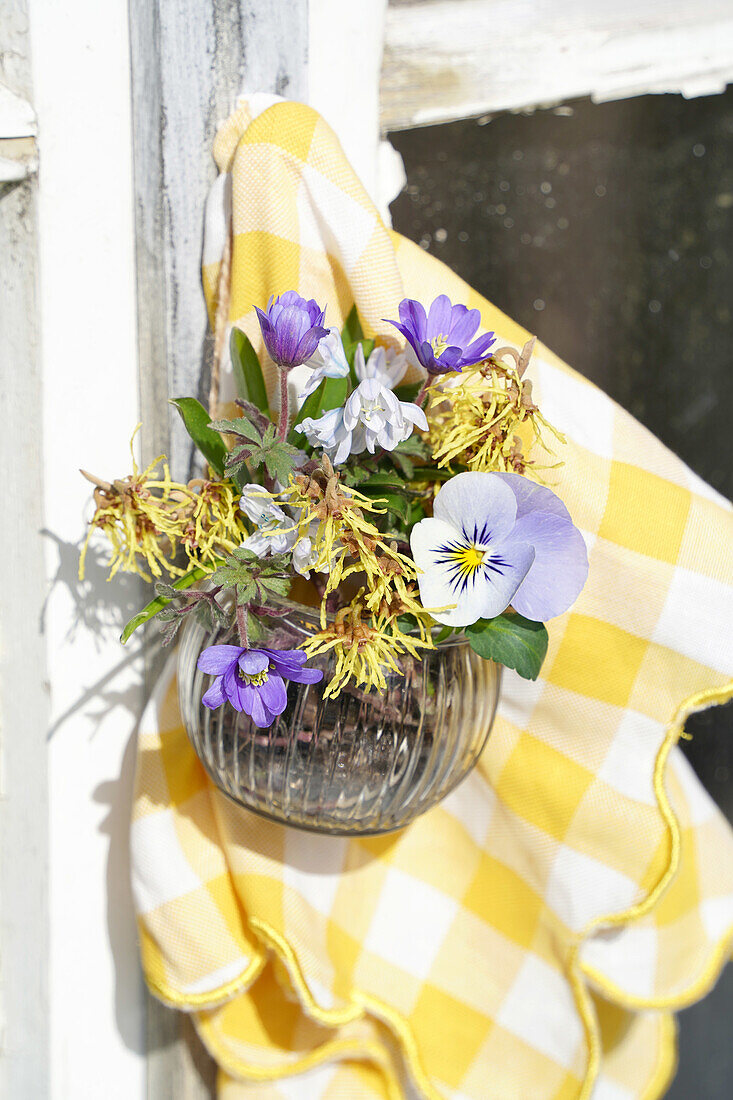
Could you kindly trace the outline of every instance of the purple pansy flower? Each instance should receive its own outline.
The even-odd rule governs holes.
[[[427,314],[421,303],[410,299],[403,299],[399,306],[400,321],[390,321],[406,338],[423,368],[431,374],[441,374],[460,370],[486,358],[489,349],[496,339],[493,331],[472,340],[480,323],[479,309],[469,309],[463,305],[453,305],[444,293],[434,300]]]
[[[322,679],[323,671],[303,667],[308,657],[302,650],[249,649],[234,645],[213,645],[202,651],[197,666],[201,671],[217,677],[202,698],[202,704],[214,710],[227,700],[238,712],[243,711],[251,717],[254,724],[261,728],[269,727],[278,715],[285,710],[287,703],[286,679],[301,683],[316,683]]]
[[[510,605],[528,619],[540,622],[564,613],[577,598],[587,578],[588,564],[585,542],[561,500],[550,490],[514,473],[464,472],[446,482],[434,499],[433,517],[417,522],[411,533],[411,550],[419,570],[418,581],[421,601],[437,621],[451,626],[465,626],[500,614]]]
[[[314,300],[306,300],[293,291],[288,291],[276,298],[270,297],[266,311],[255,307],[267,350],[274,362],[283,369],[288,370],[304,363],[313,355],[321,339],[329,333],[323,325],[325,313]]]

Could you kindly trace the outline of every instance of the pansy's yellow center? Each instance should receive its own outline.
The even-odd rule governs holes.
[[[477,548],[474,546],[469,546],[464,549],[457,555],[461,560],[461,562],[465,569],[472,571],[478,568],[481,564],[485,555],[485,551]]]
[[[247,684],[253,685],[257,687],[261,686],[267,682],[268,678],[268,670],[266,669],[258,673],[252,674],[248,674],[244,672],[239,668],[239,676],[242,681]]]
[[[469,583],[474,583],[476,576],[485,566],[484,560],[488,552],[474,543],[463,543],[455,541],[438,548],[442,555],[437,560],[437,564],[447,566],[448,578],[449,582],[455,591],[464,591]]]
[[[441,356],[448,346],[448,338],[444,334],[440,334],[432,339],[430,342],[431,346],[436,357]]]

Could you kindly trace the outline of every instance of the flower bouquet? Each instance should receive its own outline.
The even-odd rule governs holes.
[[[365,339],[355,308],[341,332],[325,325],[325,309],[289,290],[257,312],[266,353],[279,369],[278,411],[271,410],[259,359],[245,334],[234,327],[229,345],[238,397],[236,417],[214,421],[193,397],[173,401],[206,464],[206,475],[183,484],[172,482],[164,456],[120,481],[93,480],[96,507],[89,531],[102,530],[112,543],[111,575],[123,568],[155,583],[156,597],[126,627],[121,640],[155,616],[169,645],[185,623],[179,666],[180,699],[186,728],[210,774],[235,800],[280,820],[326,831],[372,832],[397,827],[445,795],[476,761],[489,733],[498,695],[498,665],[536,679],[548,645],[545,621],[569,609],[588,575],[586,547],[564,504],[540,479],[555,464],[547,438],[563,439],[542,417],[525,374],[534,347],[497,347],[494,333],[478,334],[480,314],[439,295],[429,308],[405,298],[392,324],[405,340],[404,350]],[[409,361],[423,380],[402,385]]]

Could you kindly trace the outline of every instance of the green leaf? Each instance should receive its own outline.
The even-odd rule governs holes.
[[[297,448],[285,441],[278,438],[274,427],[264,436],[261,454],[268,473],[273,480],[278,481],[282,486],[287,486],[299,457]],[[257,462],[258,455],[254,454],[253,461]]]
[[[414,433],[406,439],[400,442],[395,449],[396,452],[426,459],[430,457],[431,452],[428,444],[419,434]]]
[[[410,492],[406,487],[403,478],[395,472],[383,471],[374,472],[359,484],[360,491],[369,492],[374,492],[381,489],[385,489],[406,494]]]
[[[246,413],[237,420],[220,420],[213,423],[213,427],[218,431],[236,435],[237,443],[227,455],[225,470],[229,476],[238,477],[250,467],[257,469],[263,465],[271,477],[286,485],[298,459],[298,451],[295,446],[279,438],[276,427],[255,408],[254,412],[259,419],[257,423],[253,422]]]
[[[266,635],[265,629],[259,617],[247,611],[247,621],[248,633],[250,644],[260,642],[264,640]]]
[[[421,388],[421,383],[410,383],[401,385],[395,388],[394,392],[398,400],[405,402],[414,402]]]
[[[324,392],[321,406],[320,413],[324,413],[333,409],[338,408],[344,405],[346,401],[348,393],[348,383],[346,378],[328,378],[324,380]]]
[[[340,407],[345,403],[348,392],[348,383],[346,378],[325,378],[314,392],[304,402],[295,419],[287,440],[292,444],[302,445],[304,437],[301,433],[295,432],[295,427],[308,417],[316,419],[329,410]]]
[[[449,469],[444,467],[440,468],[429,466],[421,466],[416,468],[415,475],[415,480],[419,481],[440,482],[445,482],[450,480],[459,473],[464,471],[466,467],[458,466]]]
[[[392,452],[391,459],[394,465],[400,470],[402,475],[406,481],[410,481],[414,478],[415,468],[414,463],[405,455]]]
[[[348,363],[353,368],[357,349],[361,346],[363,352],[365,363],[373,352],[375,345],[375,340],[372,338],[363,338],[352,342],[344,342],[344,352]]]
[[[389,455],[392,462],[401,472],[406,481],[411,481],[415,475],[416,466],[413,458],[425,460],[431,457],[430,449],[427,443],[416,431],[408,439],[401,442]],[[417,476],[422,478],[422,474],[418,472]]]
[[[123,645],[138,628],[156,615],[168,605],[172,597],[160,595],[150,602],[136,615],[127,623],[121,635],[120,639]],[[178,592],[189,588],[199,580],[208,575],[209,571],[197,566],[174,582],[170,587]]]
[[[440,468],[427,464],[414,466],[412,474],[407,480],[422,483],[442,483],[452,479],[459,473],[465,472],[466,467],[460,465],[456,465],[450,469],[444,467]],[[396,452],[392,452],[393,458]]]
[[[294,431],[295,427],[305,419],[309,417],[315,419],[320,415],[319,413],[327,380],[323,380],[320,384],[317,389],[306,398],[298,412],[293,422],[288,438],[291,443],[297,443],[303,440],[303,435]]]
[[[413,500],[410,504],[407,526],[411,529],[415,524],[426,517],[427,513],[424,506],[420,500]]]
[[[250,402],[269,415],[269,407],[267,393],[260,363],[252,345],[245,333],[234,326],[231,331],[230,342],[230,352],[236,388],[240,398]]]
[[[186,429],[203,456],[214,470],[220,477],[224,476],[224,471],[227,455],[227,449],[219,433],[211,428],[211,418],[202,405],[195,398],[186,397],[173,399],[169,402],[179,411]]]
[[[385,507],[387,511],[393,514],[406,523],[409,517],[410,503],[408,499],[403,495],[397,492],[380,492],[374,499],[374,503]]]
[[[347,361],[349,365],[349,374],[352,387],[355,388],[359,385],[360,380],[356,373],[355,364],[355,359],[357,348],[361,346],[365,364],[374,350],[375,344],[374,339],[369,338],[360,340],[348,345],[344,345],[344,350]]]
[[[364,335],[358,315],[356,304],[354,304],[346,319],[342,332],[342,341],[345,347],[350,344],[354,344],[363,339]]]
[[[361,463],[357,458],[355,461],[352,455],[352,460],[347,464],[342,465],[340,469],[340,479],[342,483],[348,487],[357,488],[374,473],[373,469]]]
[[[536,680],[547,652],[548,640],[547,630],[543,624],[529,620],[516,613],[506,612],[492,619],[480,620],[466,628],[466,636],[473,650],[480,656],[515,670],[525,679]]]
[[[288,593],[291,581],[290,554],[277,554],[261,560],[247,548],[239,547],[217,569],[212,578],[213,583],[225,588],[235,588],[237,603],[243,605],[255,601],[265,605],[273,595],[284,596]]]
[[[272,422],[270,417],[257,408],[258,407],[252,403],[243,399],[238,399],[237,404],[240,409],[240,418],[245,418],[253,424],[262,436]]]
[[[154,584],[156,595],[171,599],[175,598],[177,593],[174,585],[159,581]]]
[[[258,426],[245,416],[235,419],[224,419],[211,422],[212,428],[216,431],[234,435],[259,444],[262,440],[263,433]]]

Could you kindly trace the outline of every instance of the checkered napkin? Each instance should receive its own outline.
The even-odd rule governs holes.
[[[687,712],[726,698],[731,620],[731,513],[722,499],[611,400],[539,345],[530,372],[543,413],[569,438],[553,485],[584,534],[590,555],[589,581],[573,609],[549,625],[550,647],[541,679],[532,684],[506,672],[497,722],[476,770],[448,799],[398,834],[366,839],[320,837],[271,824],[237,807],[209,783],[180,723],[173,665],[160,680],[141,725],[132,834],[134,887],[144,970],[155,995],[193,1014],[200,1035],[221,1068],[220,1095],[224,1100],[417,1097],[459,1100],[627,1100],[662,1096],[674,1068],[674,1010],[707,992],[728,954],[733,926],[733,835],[676,746]],[[230,317],[262,349],[252,305],[293,287],[327,305],[329,324],[341,324],[354,301],[368,335],[394,336],[381,318],[394,317],[403,294],[428,302],[440,292],[481,311],[483,326],[520,347],[528,334],[438,262],[384,227],[324,120],[304,105],[244,100],[217,136],[215,151],[221,172],[207,211],[204,281],[213,316],[229,208],[233,226]]]

